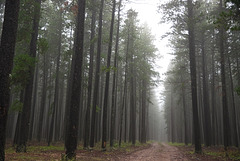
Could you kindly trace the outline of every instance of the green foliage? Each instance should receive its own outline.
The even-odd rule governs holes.
[[[235,90],[240,97],[240,86],[235,89]]]
[[[28,152],[40,152],[55,151],[63,151],[64,149],[64,147],[62,146],[56,146],[50,145],[52,146],[29,146],[28,148]]]
[[[227,155],[226,152],[224,151],[206,151],[205,154],[207,155],[214,156],[216,158],[220,158],[218,157],[225,158],[226,156],[226,154],[230,160],[240,160],[240,154],[238,150],[234,148],[235,149],[230,149],[227,151]]]
[[[6,148],[5,152],[6,154],[6,160],[19,160],[17,161],[29,160],[33,161],[34,160],[58,160],[60,159],[58,155],[54,156],[50,155],[50,153],[53,154],[64,153],[64,145],[62,144],[57,144],[59,145],[51,146],[44,146],[32,145],[27,147],[27,153],[17,153],[15,152],[16,148],[12,146]]]
[[[21,0],[20,7],[19,16],[19,20],[18,18],[19,23],[18,28],[17,41],[21,41],[30,42],[31,37],[32,23],[33,16],[34,10],[34,1],[30,0]]]
[[[230,159],[231,158],[233,160],[240,160],[240,152],[237,150],[230,150],[232,151],[228,151],[228,155]]]
[[[101,70],[105,72],[110,72],[112,69],[112,71],[116,71],[118,69],[112,66],[109,67],[109,68],[106,66],[102,66],[102,69]]]
[[[22,90],[26,85],[28,82],[30,78],[30,73],[33,69],[35,65],[35,58],[33,58],[27,54],[20,54],[14,57],[14,67],[12,71],[11,78],[11,85],[13,85],[15,86],[15,90],[18,91]]]
[[[66,154],[62,154],[61,157],[61,161],[75,161],[75,159],[68,159]]]
[[[22,112],[23,104],[23,103],[18,100],[15,100],[12,104],[10,108],[11,111],[16,112]]]
[[[97,113],[101,111],[101,108],[98,106],[96,106],[96,111]]]
[[[226,5],[226,9],[225,11],[220,13],[218,18],[217,19],[215,23],[216,24],[219,26],[223,24],[226,30],[230,29],[232,31],[239,31],[240,29],[240,23],[239,19],[240,17],[239,15],[240,1],[236,0],[227,0],[225,1]]]
[[[40,38],[38,41],[38,50],[39,50],[41,54],[45,54],[47,51],[49,47],[47,39],[43,38]]]

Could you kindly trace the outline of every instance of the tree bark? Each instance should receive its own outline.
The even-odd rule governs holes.
[[[197,88],[196,69],[195,48],[195,43],[194,28],[193,11],[193,7],[192,0],[188,0],[187,2],[188,8],[188,27],[189,39],[188,37],[189,43],[189,49],[190,67],[191,83],[192,101],[193,117],[194,135],[195,149],[195,153],[201,153],[202,149],[201,151],[200,131],[199,122],[198,109],[197,92]]]
[[[26,143],[28,138],[29,130],[29,124],[31,108],[32,95],[33,87],[34,73],[34,69],[32,69],[29,71],[30,75],[30,79],[25,88],[25,94],[24,98],[22,114],[22,118],[20,128],[20,139],[16,149],[16,152],[26,152]],[[37,46],[37,41],[39,24],[40,18],[41,4],[41,0],[35,0],[34,12],[33,27],[32,25],[33,30],[32,31],[32,35],[30,45],[30,51],[29,55],[33,58],[37,57],[36,56]]]
[[[77,147],[78,126],[79,120],[79,108],[83,108],[78,106],[80,106],[80,98],[82,79],[82,66],[83,60],[84,38],[84,33],[85,11],[85,0],[78,0],[78,9],[76,31],[74,45],[74,53],[72,61],[72,66],[71,75],[70,79],[72,79],[72,86],[69,86],[72,88],[70,94],[69,112],[68,127],[66,133],[65,148],[66,146],[66,157],[69,159],[75,159],[76,157],[76,153],[75,151]]]
[[[61,54],[62,30],[62,12],[60,9],[59,13],[60,23],[59,21],[58,36],[58,50],[56,70],[55,86],[54,97],[54,101],[52,107],[52,115],[50,125],[48,140],[48,146],[49,146],[53,139],[53,132],[54,118],[56,113],[57,115],[57,108],[59,108],[59,76],[60,60]],[[55,129],[58,122],[59,125],[59,122],[57,120],[57,116],[59,117],[61,116],[56,115],[55,123]],[[59,7],[61,4],[60,2]]]
[[[237,115],[235,101],[234,91],[233,82],[232,72],[230,59],[228,55],[228,63],[229,71],[230,81],[231,93],[232,103],[233,107],[232,105],[233,111],[232,110],[233,118],[232,116],[233,122],[233,140],[234,140],[233,142],[234,146],[238,147],[239,146],[238,143],[239,142],[238,137],[238,130],[237,123],[238,123],[237,119]]]
[[[202,42],[201,46],[202,52],[202,68],[203,90],[203,97],[204,115],[204,130],[205,146],[207,146],[207,147],[211,145],[211,125],[210,112],[209,99],[209,95],[208,90],[209,92],[207,81],[208,83],[206,73],[207,72],[206,59],[205,50],[204,37],[202,37]]]
[[[107,65],[106,75],[105,90],[104,97],[103,114],[103,122],[102,127],[103,125],[102,138],[102,148],[105,152],[106,148],[107,136],[107,113],[108,105],[109,81],[111,68],[110,67],[111,60],[112,46],[113,32],[114,24],[115,14],[116,0],[113,0],[112,15],[110,29],[109,41],[108,48]]]
[[[117,71],[116,73],[117,67],[117,62],[118,52],[119,38],[120,22],[120,17],[121,5],[121,1],[123,0],[119,0],[118,13],[117,30],[116,39],[115,50],[114,67],[113,81],[112,94],[112,105],[111,109],[112,107],[111,114],[111,123],[110,140],[110,146],[112,147],[114,143],[115,132],[116,110],[117,91],[116,88],[117,88],[116,83]]]
[[[9,76],[11,73],[13,65],[13,60],[15,48],[16,36],[18,24],[18,16],[19,10],[20,0],[7,0],[5,4],[5,10],[4,19],[1,38],[0,53],[0,99],[0,152],[0,161],[5,160],[5,154],[4,152],[5,148],[6,130],[6,126],[9,107],[10,95],[10,88],[9,80],[10,82]]]
[[[186,98],[185,93],[186,95],[185,88],[186,88],[185,83],[183,79],[183,74],[181,74],[181,78],[182,88],[181,86],[182,97],[183,113],[184,119],[183,117],[184,121],[184,141],[185,145],[188,145],[188,132],[187,117],[187,109],[186,102]]]
[[[97,50],[96,65],[94,89],[93,102],[92,116],[90,140],[90,147],[93,148],[94,146],[95,129],[96,113],[97,103],[98,99],[99,87],[100,69],[101,57],[101,53],[102,35],[102,20],[103,12],[104,0],[101,0],[101,3],[99,15],[99,21],[98,28],[99,26],[98,33],[98,43]]]
[[[44,57],[43,60],[43,70],[42,87],[42,91],[41,102],[40,109],[39,113],[40,111],[38,122],[37,139],[39,143],[40,142],[42,137],[42,133],[43,123],[45,108],[46,102],[47,86],[47,66],[46,53],[42,53],[44,54],[43,57]]]
[[[140,124],[142,124],[141,128],[142,126],[141,135],[141,141],[142,143],[146,143],[146,98],[147,96],[146,93],[147,95],[147,91],[146,87],[147,89],[147,84],[145,78],[143,78],[142,83],[142,123]]]
[[[91,40],[90,49],[90,54],[89,70],[88,87],[87,106],[85,120],[85,124],[84,141],[84,148],[87,148],[89,144],[89,140],[90,126],[90,115],[92,92],[92,86],[93,68],[94,50],[95,42],[94,44],[95,33],[96,15],[96,6],[94,6],[96,2],[96,0],[92,0],[92,2],[91,2],[93,6],[92,12],[91,25],[91,35],[90,42]]]
[[[222,25],[221,26],[219,30],[219,36],[220,42],[219,40],[220,54],[221,61],[220,59],[221,72],[222,90],[222,97],[223,115],[223,129],[224,143],[224,147],[226,151],[229,144],[230,129],[229,126],[229,115],[227,99],[226,81],[225,74],[225,64],[224,47],[224,29]],[[220,12],[224,11],[223,10],[222,4],[222,0],[220,0]]]
[[[38,81],[39,73],[39,66],[38,61],[36,64],[34,80],[34,86],[33,99],[32,99],[33,101],[31,109],[30,127],[29,132],[29,139],[31,142],[33,135],[32,137],[33,133],[34,119],[36,107],[37,107],[37,103],[38,89],[38,83],[39,79]],[[37,56],[37,61],[39,58],[39,53]]]

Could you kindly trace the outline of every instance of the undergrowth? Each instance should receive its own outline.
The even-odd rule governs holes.
[[[42,143],[37,143],[33,142],[27,146],[27,153],[16,153],[15,151],[15,147],[9,145],[5,150],[6,154],[6,160],[15,160],[19,161],[26,160],[56,160],[60,159],[65,160],[65,152],[64,145],[63,143],[55,144],[54,144],[50,146],[45,145]],[[116,154],[132,152],[140,148],[147,146],[153,142],[148,142],[145,144],[143,144],[138,141],[137,140],[135,146],[134,144],[133,146],[131,142],[122,142],[121,147],[119,147],[117,140],[112,148],[111,146],[110,148],[110,144],[107,144],[107,149],[106,151],[102,151],[101,144],[101,142],[95,144],[94,149],[92,149],[92,151],[83,149],[82,143],[79,143],[76,153],[82,158],[81,154],[85,154],[85,157],[89,157],[94,160],[103,160],[107,159],[105,157],[110,158]],[[99,157],[99,155],[104,157]]]

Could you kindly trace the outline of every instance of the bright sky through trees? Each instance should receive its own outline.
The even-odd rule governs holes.
[[[152,33],[155,37],[155,44],[158,49],[158,53],[157,53],[159,56],[156,65],[156,69],[159,73],[162,81],[165,78],[164,74],[167,70],[169,64],[172,57],[169,53],[171,53],[171,48],[167,46],[168,42],[168,38],[162,38],[163,35],[170,30],[170,25],[162,23],[160,24],[161,19],[162,15],[158,12],[158,8],[159,4],[162,4],[169,0],[160,0],[162,1],[156,0],[130,0],[127,4],[125,8],[126,11],[131,8],[138,12],[138,17],[140,21],[140,23],[147,23],[148,25],[151,29]],[[162,82],[157,89],[156,87],[156,95],[157,93],[159,99],[161,99],[160,92],[161,94],[163,89],[164,90]]]

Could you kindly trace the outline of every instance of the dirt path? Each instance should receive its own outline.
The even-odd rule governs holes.
[[[126,156],[120,159],[120,161],[188,161],[188,159],[184,157],[184,155],[179,151],[177,147],[169,146],[169,145],[164,143],[161,145],[160,145],[157,143],[153,143],[150,148],[145,149],[143,150],[137,151]]]

